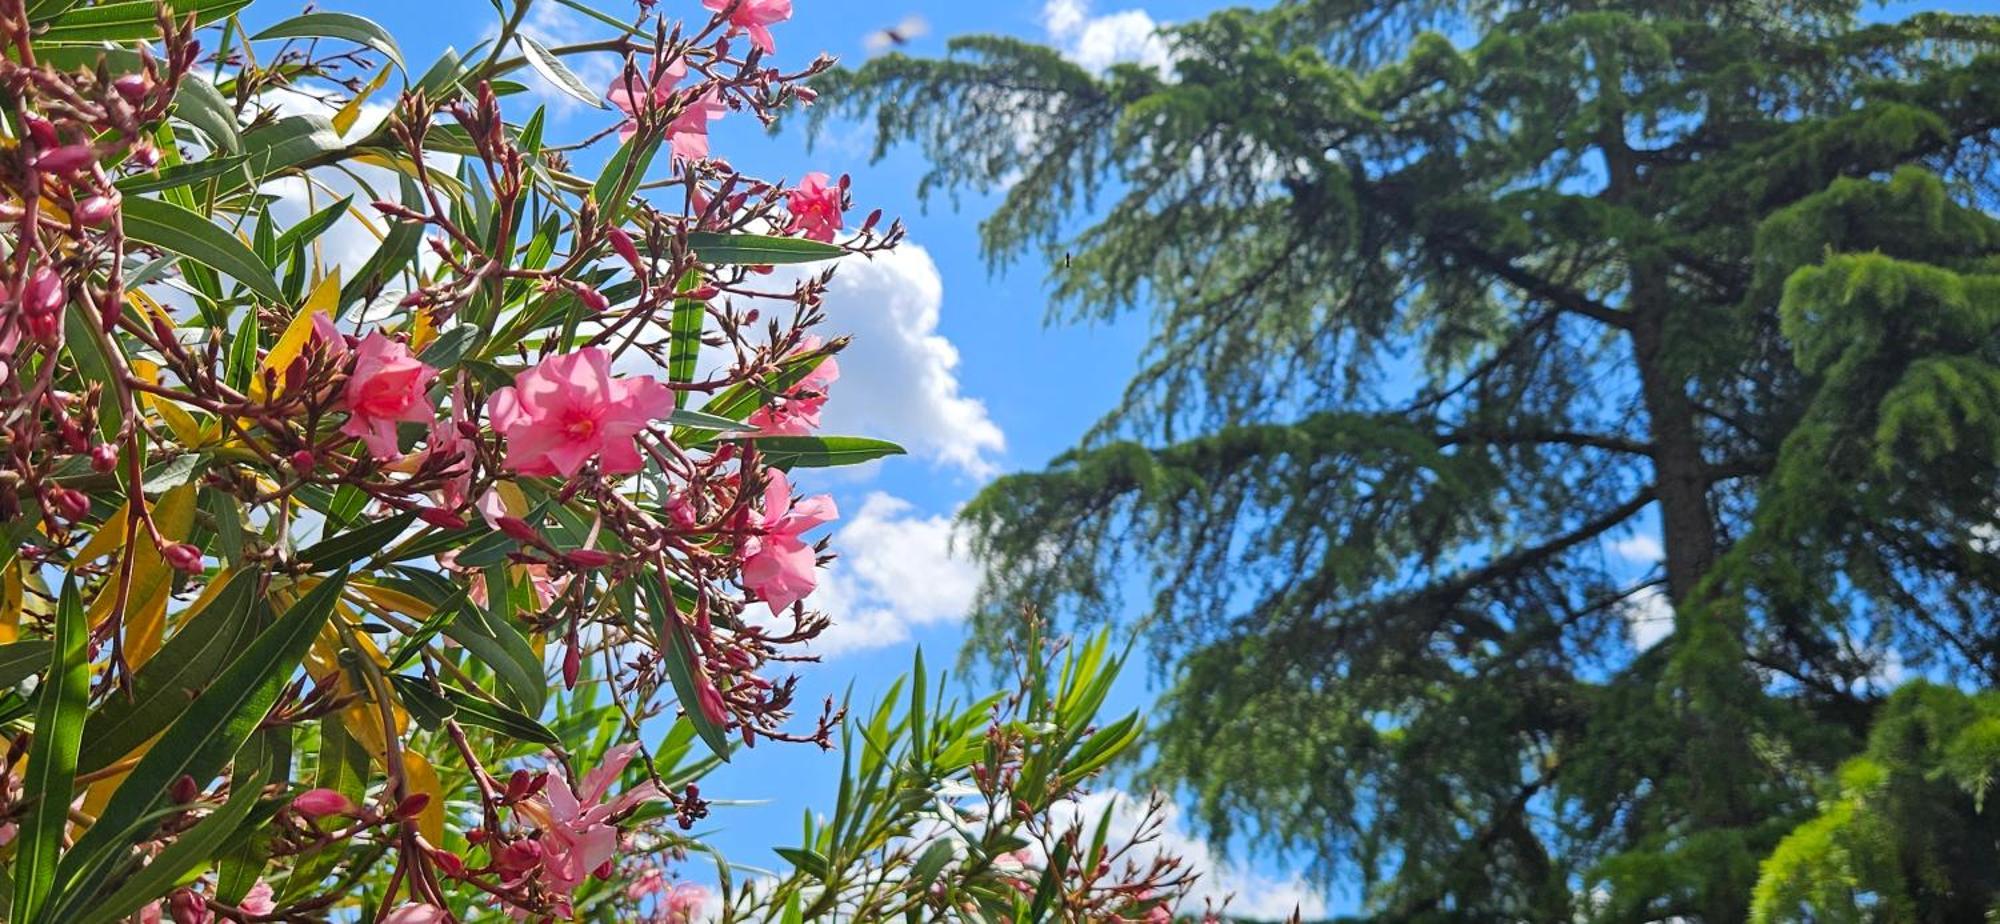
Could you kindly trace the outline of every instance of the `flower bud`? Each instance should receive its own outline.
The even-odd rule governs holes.
[[[428,524],[443,529],[462,529],[466,527],[467,523],[464,518],[450,511],[438,508],[418,508],[417,514],[419,519]]]
[[[190,889],[183,888],[177,890],[170,895],[167,901],[170,919],[177,924],[209,924],[211,917],[204,899]]]
[[[80,521],[88,515],[90,508],[89,498],[81,492],[67,488],[57,487],[51,490],[52,499],[61,516],[73,522]]]
[[[36,155],[32,164],[38,171],[56,174],[72,174],[96,161],[96,153],[90,144],[72,144],[59,146],[45,150]]]
[[[152,83],[146,75],[134,73],[122,76],[114,80],[112,85],[115,91],[127,102],[135,105],[149,93],[152,87]]]
[[[160,163],[160,155],[158,149],[148,142],[142,142],[132,147],[130,158],[142,168],[151,170]]]
[[[566,560],[573,566],[584,569],[591,569],[600,568],[612,562],[615,558],[608,553],[601,550],[591,549],[578,549],[566,553]]]
[[[581,653],[577,644],[572,643],[565,647],[562,671],[566,690],[574,690],[580,674],[581,662]]]
[[[646,274],[639,254],[632,238],[620,228],[611,228],[605,234],[614,251],[631,266],[634,273],[641,276]]]
[[[526,797],[530,792],[534,779],[534,774],[526,769],[517,769],[511,774],[505,791],[506,801],[515,802]]]
[[[114,190],[113,192],[91,196],[78,205],[74,213],[76,218],[85,225],[94,226],[102,225],[117,213],[122,197]]]
[[[60,309],[65,299],[65,288],[61,277],[49,266],[39,266],[31,273],[19,296],[21,307],[28,315],[48,315]]]
[[[697,691],[698,707],[706,719],[717,726],[727,724],[728,714],[723,698],[712,682],[703,677]]]
[[[90,464],[93,471],[101,474],[113,471],[116,467],[119,460],[119,452],[115,444],[109,443],[100,443],[92,448]]]
[[[524,872],[535,869],[541,865],[543,851],[538,841],[523,839],[509,843],[495,854],[493,861],[494,866],[504,872],[515,873]]]
[[[299,795],[292,801],[291,806],[294,810],[308,818],[316,820],[327,816],[352,814],[356,807],[343,793],[327,788],[315,788]]]
[[[601,312],[607,309],[610,304],[608,298],[594,288],[583,286],[577,286],[574,291],[585,306],[596,312]]]
[[[201,551],[193,545],[186,543],[172,543],[164,551],[163,556],[166,562],[175,569],[190,573],[200,573],[203,569]]]
[[[310,473],[316,467],[317,457],[311,450],[301,449],[291,453],[290,462],[295,472],[302,475]]]
[[[171,785],[169,795],[173,802],[177,804],[185,804],[193,802],[200,795],[200,788],[192,776],[183,774]]]
[[[37,116],[29,116],[26,120],[29,139],[39,148],[45,149],[55,147],[58,143],[58,136],[52,123],[45,119]]]
[[[517,517],[509,516],[501,516],[496,519],[495,523],[502,533],[519,542],[530,543],[538,541],[539,537],[535,529],[525,521]]]
[[[401,800],[397,805],[393,813],[395,817],[406,820],[413,819],[419,815],[428,807],[431,797],[424,793],[414,793]]]

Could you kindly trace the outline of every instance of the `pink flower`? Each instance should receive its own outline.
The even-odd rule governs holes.
[[[402,422],[424,422],[432,420],[434,412],[424,392],[437,375],[437,370],[417,359],[406,346],[376,331],[361,342],[357,350],[355,365],[344,392],[344,401],[350,416],[340,432],[361,439],[376,459],[388,460],[400,457],[395,424]]]
[[[608,791],[637,750],[638,744],[625,744],[607,751],[603,764],[584,775],[579,790],[573,791],[559,767],[552,767],[543,793],[516,806],[542,833],[540,879],[550,890],[565,895],[574,891],[592,872],[615,857],[620,832],[607,820],[644,802],[662,798],[656,786],[648,781],[607,802]]]
[[[269,883],[260,877],[237,905],[244,912],[255,915],[267,915],[273,912],[276,907],[274,892]]]
[[[708,898],[708,890],[701,885],[690,883],[681,883],[673,888],[665,898],[662,909],[662,924],[691,924]]]
[[[687,75],[685,64],[677,58],[660,72],[648,88],[642,76],[629,72],[614,80],[605,97],[628,118],[619,127],[621,142],[629,140],[637,131],[637,117],[640,112],[649,112],[662,106],[671,100],[674,86]]]
[[[805,175],[798,186],[786,191],[787,207],[793,217],[789,229],[802,231],[805,238],[830,243],[843,225],[840,188],[827,185],[829,175],[814,171]]]
[[[684,161],[704,160],[710,155],[708,123],[723,116],[728,108],[715,91],[711,90],[690,102],[685,110],[668,125],[668,138],[674,157]]]
[[[644,460],[636,446],[636,435],[653,420],[667,416],[673,409],[672,391],[649,376],[612,378],[608,354],[593,346],[571,354],[555,356],[517,375],[514,386],[500,389],[489,400],[492,424],[507,440],[506,468],[529,476],[573,476],[591,457],[597,457],[605,474],[630,474],[644,469]]]
[[[839,378],[840,370],[835,358],[829,354],[814,369],[770,405],[758,408],[745,421],[765,435],[807,435],[819,428],[821,411],[826,402],[831,384]],[[813,336],[803,341],[795,354],[816,350],[823,344],[820,338]]]
[[[704,8],[718,12],[728,9],[734,1],[735,7],[728,17],[732,27],[729,34],[748,33],[754,46],[767,54],[774,53],[776,47],[767,26],[790,19],[792,15],[792,0],[703,0]]]
[[[778,615],[812,592],[816,585],[815,553],[800,537],[801,533],[837,519],[838,513],[830,496],[822,495],[792,503],[790,483],[782,471],[772,468],[767,474],[763,510],[759,522],[752,524],[762,533],[747,537],[740,549],[743,583],[768,605],[773,615]]]
[[[447,911],[434,905],[410,903],[397,907],[381,918],[381,924],[440,924],[449,920]]]
[[[314,819],[332,815],[350,813],[354,811],[354,805],[345,795],[335,790],[326,788],[316,788],[303,793],[293,800],[292,807],[302,814]]]
[[[660,892],[666,888],[665,872],[658,867],[649,867],[644,870],[626,886],[625,893],[628,898],[635,901]]]
[[[474,443],[464,434],[469,424],[463,381],[453,384],[450,414],[442,420],[434,420],[427,441],[426,455],[447,461],[440,472],[447,477],[439,491],[440,505],[449,510],[456,510],[466,504],[471,486]]]

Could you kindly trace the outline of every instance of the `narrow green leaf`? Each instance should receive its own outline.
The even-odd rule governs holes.
[[[260,334],[258,312],[252,308],[245,311],[231,342],[225,373],[227,383],[238,392],[247,392],[252,378],[256,373]]]
[[[123,207],[123,226],[128,237],[228,274],[260,295],[275,301],[283,301],[283,294],[274,277],[272,268],[263,264],[242,242],[222,228],[200,215],[161,200],[138,197],[125,199]]]
[[[323,37],[343,39],[372,48],[381,53],[400,70],[407,71],[401,50],[390,33],[375,22],[359,16],[335,12],[312,12],[287,19],[251,36],[252,40],[301,37]]]
[[[598,109],[608,108],[605,102],[560,60],[558,56],[542,44],[526,34],[517,34],[517,38],[530,66],[548,82],[568,95]]]
[[[892,442],[870,438],[847,436],[770,436],[748,438],[759,447],[767,464],[781,468],[849,466],[906,452],[901,446]]]
[[[697,231],[688,233],[689,245],[703,262],[714,264],[741,265],[772,265],[806,263],[836,258],[846,254],[845,250],[837,246],[808,239],[749,234],[730,234]]]
[[[242,148],[236,114],[232,106],[209,81],[195,74],[185,75],[176,93],[174,114],[203,133],[215,149],[230,154],[239,153]]]
[[[76,924],[112,924],[173,890],[183,876],[209,862],[244,825],[261,794],[260,787],[244,787],[234,792],[224,805],[178,836],[147,863],[139,868],[118,890],[93,904]]]
[[[39,640],[24,640],[0,646],[0,687],[14,687],[41,668],[51,663],[51,642]]]
[[[448,637],[465,648],[494,671],[501,687],[500,694],[525,714],[537,717],[545,706],[548,691],[542,663],[527,640],[509,623],[495,621],[471,602],[448,580],[436,572],[410,567],[398,567],[397,571],[407,579],[394,585],[435,606],[456,604],[459,615],[440,630]]]
[[[122,854],[125,847],[147,837],[160,820],[155,815],[175,782],[185,775],[206,788],[260,725],[323,626],[347,583],[344,571],[324,579],[211,680],[113,794],[96,821],[76,842],[57,871],[60,890],[86,904],[97,890],[111,860]]]
[[[401,513],[327,538],[299,552],[298,557],[315,571],[329,571],[342,568],[389,548],[393,540],[409,528],[417,516],[413,510]]]
[[[659,147],[659,138],[650,132],[642,132],[631,137],[609,158],[603,171],[593,186],[591,198],[597,203],[602,221],[614,225],[621,221],[630,204],[630,198],[647,171]]]
[[[694,653],[685,628],[671,602],[654,581],[640,581],[646,605],[650,611],[658,644],[662,651],[664,664],[684,714],[714,755],[726,762],[730,751],[728,740],[723,730],[708,718],[699,707],[699,689],[696,682]]]
[[[187,186],[218,176],[241,170],[247,158],[238,156],[219,156],[177,165],[153,172],[136,174],[117,181],[115,185],[123,194],[134,195]]]
[[[73,577],[65,579],[57,609],[49,672],[37,694],[36,726],[23,785],[23,796],[29,803],[27,818],[22,822],[11,871],[14,881],[11,920],[34,921],[53,890],[58,872],[57,860],[67,824],[87,706],[90,675],[87,644],[89,632]]]
[[[55,18],[46,31],[36,37],[37,43],[88,43],[151,40],[160,37],[155,0],[128,0],[72,9]],[[217,21],[247,6],[250,0],[182,0],[169,5],[178,19],[193,14],[197,27]]]

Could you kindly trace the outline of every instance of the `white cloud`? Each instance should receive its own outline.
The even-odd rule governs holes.
[[[832,615],[835,624],[813,643],[813,652],[825,655],[898,644],[909,639],[913,628],[957,621],[969,607],[980,577],[977,567],[953,550],[951,517],[943,515],[923,516],[907,501],[879,492],[871,493],[833,537],[832,546],[839,555],[825,574],[809,605]]]
[[[1142,865],[1158,854],[1180,857],[1187,868],[1201,876],[1177,910],[1181,915],[1199,915],[1209,901],[1219,910],[1228,899],[1227,913],[1232,916],[1268,920],[1286,920],[1296,908],[1308,920],[1326,915],[1326,899],[1297,875],[1275,876],[1253,871],[1216,854],[1206,841],[1187,831],[1178,805],[1163,805],[1158,839],[1130,854]],[[1110,815],[1108,842],[1121,843],[1138,833],[1145,818],[1146,799],[1114,788],[1089,794],[1054,812],[1059,822],[1083,821],[1088,832],[1107,811]]]
[[[1171,46],[1158,32],[1160,25],[1143,9],[1132,9],[1101,15],[1092,15],[1090,0],[1047,0],[1043,7],[1042,22],[1047,35],[1065,55],[1091,71],[1102,71],[1116,63],[1138,63],[1165,72],[1174,59]]]
[[[1612,553],[1630,562],[1645,564],[1657,563],[1664,559],[1664,549],[1658,537],[1651,533],[1639,532],[1617,539],[1609,544],[1609,548]]]
[[[993,456],[1005,449],[1004,435],[979,400],[961,394],[957,371],[960,359],[958,349],[937,331],[944,287],[936,265],[922,247],[906,242],[891,253],[870,259],[852,258],[841,261],[824,300],[827,333],[854,335],[851,345],[840,356],[841,378],[832,388],[822,417],[825,433],[874,436],[899,442],[915,454],[983,480],[998,472]]]
[[[1649,585],[1634,593],[1620,604],[1619,609],[1627,625],[1628,636],[1634,648],[1643,651],[1663,640],[1673,633],[1675,613],[1671,602],[1659,585]]]
[[[558,4],[533,4],[521,28],[522,32],[547,47],[554,48],[604,38],[602,29],[593,29],[594,23],[575,12]],[[610,52],[592,52],[564,57],[560,60],[581,82],[586,89],[600,96],[619,77],[623,58]],[[543,77],[536,69],[529,67],[511,75],[528,85],[538,102],[548,107],[552,115],[565,116],[589,110],[589,106]],[[601,115],[605,125],[622,117],[607,108]],[[498,37],[497,25],[488,29],[484,37],[488,42]]]

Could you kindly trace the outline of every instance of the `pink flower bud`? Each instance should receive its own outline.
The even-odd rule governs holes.
[[[46,173],[63,174],[71,174],[93,163],[96,159],[96,153],[90,144],[71,144],[44,150],[34,157],[33,166],[38,170]]]
[[[308,474],[316,467],[316,455],[310,450],[302,449],[291,453],[290,461],[295,472],[299,474]]]
[[[93,471],[100,473],[108,473],[114,470],[119,460],[119,452],[116,446],[110,443],[100,443],[92,448],[90,465]]]
[[[167,901],[170,919],[177,924],[210,924],[212,918],[205,901],[197,893],[185,888],[177,890],[170,895]]]
[[[426,523],[433,526],[444,529],[462,529],[466,527],[467,523],[464,518],[450,511],[437,508],[426,508],[418,509],[418,517]]]
[[[54,270],[46,266],[40,266],[33,271],[20,293],[20,303],[23,311],[30,315],[49,315],[61,308],[65,299],[65,287],[61,278]]]
[[[190,573],[199,573],[203,570],[201,550],[189,543],[172,543],[164,551],[163,556],[166,562],[175,569]]]
[[[494,866],[504,872],[518,873],[535,869],[541,865],[543,852],[539,841],[523,839],[507,844],[493,858]]]
[[[703,715],[712,723],[719,726],[727,724],[728,716],[726,705],[720,693],[713,684],[703,677],[697,691],[698,706]]]
[[[160,163],[160,153],[151,143],[141,142],[133,147],[130,155],[132,160],[144,169],[153,169]]]
[[[27,121],[28,136],[37,148],[47,149],[55,147],[58,143],[58,136],[52,123],[45,119],[37,116],[28,116]]]
[[[631,266],[634,273],[643,276],[645,272],[633,239],[621,229],[613,228],[607,231],[606,235],[614,251]]]
[[[52,499],[61,515],[72,522],[79,521],[88,515],[90,508],[89,498],[80,492],[72,489],[57,487],[51,491]]]
[[[113,80],[113,89],[129,103],[136,104],[148,94],[152,87],[152,82],[143,74],[128,74]]]
[[[307,791],[295,798],[290,805],[294,810],[311,819],[317,819],[334,815],[346,815],[354,812],[355,806],[343,793],[327,788],[318,788]]]
[[[381,918],[381,924],[441,924],[449,920],[448,912],[434,905],[410,903],[397,907]]]
[[[430,795],[423,793],[414,793],[399,801],[393,813],[396,817],[407,820],[416,818],[427,808],[431,800]]]
[[[600,568],[612,562],[615,558],[608,553],[601,550],[591,549],[578,549],[566,553],[566,557],[569,563],[575,567],[587,569]]]
[[[176,804],[185,804],[193,802],[200,795],[200,787],[192,776],[184,774],[174,781],[170,788],[170,797]]]
[[[794,95],[802,102],[809,105],[816,101],[818,97],[818,93],[809,87],[801,86],[793,86]]]
[[[575,644],[568,644],[565,649],[562,668],[565,688],[573,691],[580,675],[581,657],[579,646]]]
[[[115,190],[109,193],[92,196],[78,205],[74,213],[76,218],[85,225],[96,226],[106,223],[117,211],[121,202],[120,196]]]
[[[533,543],[539,541],[539,536],[535,529],[525,521],[519,518],[510,516],[503,516],[496,519],[496,525],[502,533],[518,542]]]
[[[596,312],[601,312],[607,309],[610,303],[606,297],[596,289],[585,286],[578,286],[574,291],[585,306]]]

